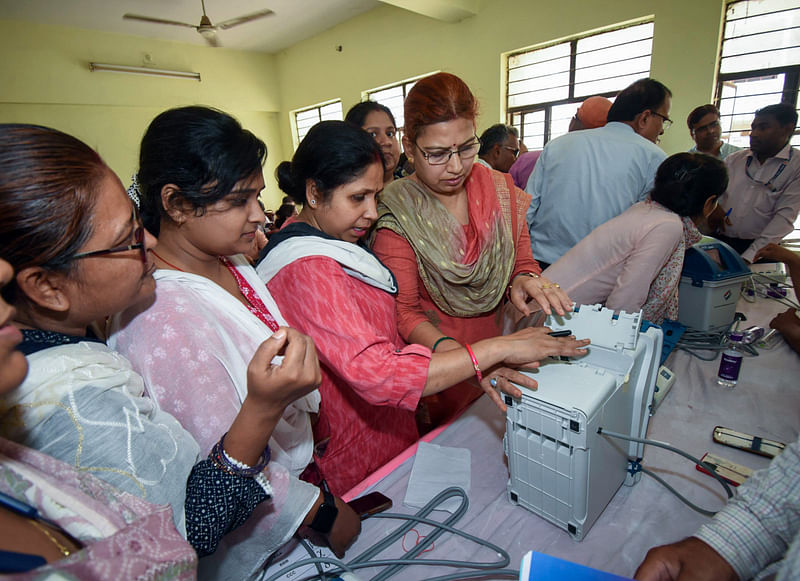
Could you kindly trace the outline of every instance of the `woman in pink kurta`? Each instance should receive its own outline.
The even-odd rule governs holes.
[[[572,340],[557,344],[541,330],[527,329],[528,335],[517,334],[474,342],[469,355],[464,349],[434,355],[428,346],[406,344],[400,336],[395,316],[396,278],[360,241],[376,218],[376,197],[383,187],[383,166],[379,149],[372,138],[361,129],[331,120],[314,126],[297,149],[292,162],[283,162],[277,170],[280,188],[304,206],[297,220],[272,236],[257,270],[290,325],[314,338],[322,368],[321,401],[318,421],[314,427],[316,467],[334,492],[343,493],[418,439],[414,413],[421,396],[438,392],[475,374],[472,357],[480,370],[504,362],[515,364],[540,358],[545,349],[576,352],[583,343]],[[515,395],[519,391],[504,382],[500,387]],[[490,390],[500,407],[499,395]],[[508,377],[495,374],[487,378]]]
[[[541,271],[531,252],[529,236],[524,216],[531,198],[513,185],[512,177],[473,163],[481,143],[475,133],[477,102],[467,86],[456,76],[442,72],[418,81],[405,100],[404,150],[416,169],[413,175],[388,185],[380,198],[378,222],[371,248],[398,278],[397,313],[401,335],[408,341],[429,345],[437,351],[460,349],[462,344],[501,333],[500,311],[507,297],[524,315],[531,313],[525,299],[532,298],[549,314],[551,306],[560,314],[572,307],[570,300],[558,286],[539,276]],[[481,393],[470,384],[459,385],[425,402],[433,426],[451,417]]]
[[[602,304],[613,310],[631,312],[642,310],[644,318],[660,325],[664,318],[678,319],[678,290],[685,251],[703,237],[698,228],[704,226],[707,217],[715,207],[716,199],[727,188],[727,176],[724,165],[714,158],[700,154],[680,153],[665,160],[658,169],[651,198],[636,204],[620,215],[599,226],[545,271],[546,276],[560,284],[578,304]]]

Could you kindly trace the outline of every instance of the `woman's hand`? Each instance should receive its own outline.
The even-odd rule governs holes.
[[[522,392],[515,384],[521,385],[535,391],[538,387],[537,381],[515,370],[500,366],[492,369],[485,375],[480,383],[480,387],[484,390],[501,411],[505,412],[507,408],[500,395],[497,390],[499,390],[513,398],[518,399],[522,397]],[[534,363],[532,367],[538,366],[538,363]]]
[[[774,243],[769,243],[756,252],[753,261],[754,262],[764,259],[779,261],[787,264],[796,263],[800,263],[800,255],[799,255],[784,247]]]
[[[577,340],[574,336],[566,337],[553,337],[548,334],[552,330],[546,327],[530,327],[512,334],[494,338],[486,341],[493,343],[492,348],[497,350],[500,359],[508,366],[531,368],[538,367],[540,360],[550,356],[583,356],[587,351],[584,347],[590,343],[589,339]],[[487,371],[480,385],[502,412],[507,410],[497,389],[515,398],[521,397],[521,390],[511,382],[533,390],[538,388],[537,381],[519,372],[504,366],[498,366]]]
[[[574,336],[564,337],[554,337],[548,334],[553,331],[547,327],[529,327],[509,335],[498,337],[492,340],[500,342],[498,347],[501,351],[502,361],[507,365],[518,367],[534,367],[535,363],[547,357],[556,356],[583,356],[587,351],[584,347],[590,344],[590,339],[577,340]]]
[[[346,503],[340,497],[335,497],[335,505],[338,509],[338,513],[331,529],[324,537],[329,547],[339,559],[343,558],[347,549],[358,536],[361,530],[361,521],[359,515]],[[319,508],[325,499],[321,490],[320,495],[302,523],[308,527],[313,521]],[[315,541],[321,540],[320,533],[307,529],[311,539]]]
[[[321,381],[321,373],[313,340],[293,329],[286,327],[282,327],[260,345],[249,364],[247,373],[248,383],[248,394],[245,403],[249,401],[258,406],[282,414],[286,406],[316,389]],[[277,355],[283,355],[283,361],[276,366],[271,360]]]
[[[527,303],[528,298],[533,299],[546,314],[551,314],[551,308],[555,310],[557,314],[561,315],[572,310],[572,302],[565,292],[555,283],[544,277],[538,276],[534,277],[522,274],[517,276],[512,280],[510,292],[510,299],[513,305],[526,316],[530,314],[531,310]]]

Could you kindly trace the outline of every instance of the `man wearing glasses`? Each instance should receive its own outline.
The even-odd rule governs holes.
[[[689,115],[687,119],[687,125],[695,145],[688,151],[703,153],[723,160],[732,153],[741,150],[741,148],[721,140],[720,112],[712,103],[696,107]]]
[[[671,105],[671,91],[654,79],[640,79],[622,91],[608,111],[607,124],[603,127],[571,132],[547,143],[527,183],[526,191],[533,196],[526,216],[529,226],[533,255],[543,267],[556,261],[596,227],[626,210],[635,203],[644,199],[652,188],[656,170],[667,155],[656,145],[660,136],[673,123],[668,117]]]
[[[750,149],[733,153],[725,159],[729,175],[728,189],[719,199],[719,206],[709,219],[710,225],[719,231],[715,236],[731,245],[747,262],[752,262],[758,250],[770,242],[779,243],[785,236],[793,231],[800,207],[800,156],[789,143],[797,124],[798,116],[793,104],[782,103],[765,107],[757,111],[751,125]]]
[[[477,162],[487,167],[507,174],[519,154],[520,148],[518,138],[519,134],[517,128],[504,124],[495,124],[483,132],[480,138],[481,146],[478,153],[479,158]]]

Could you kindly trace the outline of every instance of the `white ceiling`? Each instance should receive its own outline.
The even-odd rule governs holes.
[[[20,20],[155,38],[204,45],[205,41],[195,30],[177,26],[123,20],[123,14],[131,13],[198,25],[202,14],[201,0],[0,0],[0,19]],[[227,48],[273,53],[348,20],[381,4],[380,0],[205,0],[207,14],[214,24],[265,9],[271,9],[276,13],[268,17],[243,24],[217,33],[222,45]]]

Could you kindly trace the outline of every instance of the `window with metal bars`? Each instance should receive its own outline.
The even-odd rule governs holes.
[[[397,138],[401,141],[404,127],[404,102],[406,97],[413,86],[422,78],[429,76],[434,73],[429,73],[414,78],[401,81],[395,84],[370,90],[364,91],[365,100],[369,100],[377,102],[389,108],[394,116],[398,132]]]
[[[541,149],[550,140],[566,133],[571,119],[580,103],[592,95],[601,95],[613,99],[623,89],[636,80],[649,76],[654,26],[652,20],[574,39],[543,47],[516,52],[507,56],[506,106],[508,122],[520,131],[520,139],[530,149]]]
[[[296,145],[300,143],[312,126],[321,121],[328,120],[343,120],[342,105],[340,100],[336,100],[305,108],[293,111],[292,114],[294,122],[294,130],[296,141]]]
[[[724,28],[720,50],[720,61],[717,79],[716,100],[720,110],[723,140],[745,148],[749,147],[750,126],[756,110],[768,105],[784,102],[797,106],[798,88],[800,81],[800,0],[737,0],[729,3],[726,8]],[[791,145],[800,145],[800,136],[796,130]]]

